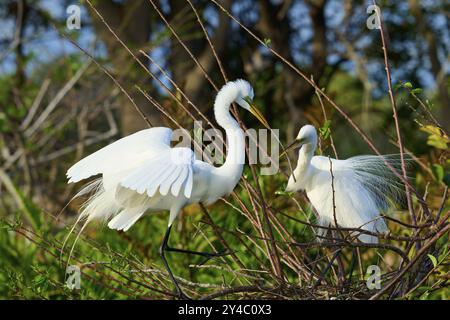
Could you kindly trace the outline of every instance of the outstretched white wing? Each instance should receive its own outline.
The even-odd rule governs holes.
[[[172,135],[172,129],[164,127],[154,127],[156,128],[145,129],[120,139],[109,145],[86,157],[75,164],[68,170],[66,174],[70,182],[76,182],[101,173],[118,172],[125,170],[134,166],[136,162],[141,160],[144,153],[146,157],[152,157],[170,149],[170,143]]]
[[[169,189],[173,196],[179,196],[181,188],[184,188],[184,196],[189,199],[192,193],[193,179],[193,170],[195,158],[193,151],[187,148],[169,148],[158,155],[150,159],[145,161],[125,177],[120,183],[123,187],[136,191],[141,194],[146,193],[148,197],[153,197],[158,190],[163,196],[168,194]]]

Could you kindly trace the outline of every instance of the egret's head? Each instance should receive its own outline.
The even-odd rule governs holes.
[[[304,125],[300,130],[296,138],[296,140],[300,145],[309,144],[315,145],[317,142],[317,133],[315,127],[311,125]]]
[[[238,92],[238,95],[235,101],[238,105],[247,110],[250,111],[251,106],[254,96],[254,91],[250,83],[245,80],[241,79],[239,79],[233,82]]]
[[[317,133],[315,127],[311,125],[304,125],[300,130],[296,138],[290,145],[286,147],[285,151],[280,155],[280,157],[284,155],[289,151],[295,148],[299,148],[303,145],[315,148],[317,144]]]
[[[261,113],[253,102],[254,95],[254,91],[251,85],[245,80],[239,79],[233,82],[238,92],[238,94],[235,101],[239,106],[252,113],[264,126],[268,128],[270,127],[267,121]]]

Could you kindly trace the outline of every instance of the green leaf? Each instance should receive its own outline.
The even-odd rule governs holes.
[[[429,134],[427,142],[427,144],[436,148],[444,150],[448,149],[447,145],[450,141],[449,137],[438,128],[438,127],[430,125],[426,125],[421,127],[420,130],[428,133]]]
[[[437,261],[436,257],[432,256],[434,255],[429,254],[426,256],[428,256],[433,264],[433,265],[436,269],[437,263]]]
[[[330,136],[331,132],[330,128],[331,126],[331,121],[329,120],[328,119],[320,129],[319,127],[319,133],[321,137],[325,140]]]
[[[432,171],[435,177],[438,182],[442,182],[444,178],[445,174],[444,168],[440,165],[438,164],[433,164],[432,167]]]
[[[403,87],[408,88],[413,88],[413,86],[411,82],[405,82],[403,85]]]
[[[422,93],[423,90],[420,88],[416,88],[410,91],[412,92],[410,93],[414,94],[418,94]]]
[[[269,38],[264,38],[264,45],[267,47],[269,47],[271,43],[271,39]]]

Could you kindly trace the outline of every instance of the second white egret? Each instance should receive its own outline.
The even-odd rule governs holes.
[[[365,155],[357,156],[344,160],[339,160],[321,156],[314,156],[318,141],[316,129],[310,125],[305,125],[300,130],[296,139],[286,150],[296,147],[300,147],[297,165],[289,179],[286,191],[292,191],[305,190],[309,200],[319,215],[318,224],[323,227],[336,226],[336,222],[339,227],[348,228],[358,228],[375,233],[383,233],[388,230],[381,213],[385,212],[389,207],[393,206],[403,198],[403,184],[384,162],[386,161],[397,170],[401,167],[398,155],[387,155],[383,156]],[[359,233],[358,240],[367,243],[377,243],[379,238],[370,234]],[[322,237],[327,233],[327,229],[319,228],[318,235]]]

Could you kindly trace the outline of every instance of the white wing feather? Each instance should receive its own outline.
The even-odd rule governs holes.
[[[184,186],[184,196],[187,198],[191,197],[193,180],[193,165],[195,160],[194,153],[189,148],[175,148],[168,149],[157,156],[145,161],[135,169],[120,182],[121,186],[135,191],[141,194],[146,192],[148,197],[153,197],[159,188],[161,195],[167,195],[169,188],[173,196],[177,197],[180,193],[181,188]]]
[[[69,179],[69,183],[76,182],[101,173],[116,172],[127,169],[135,165],[137,161],[141,161],[142,157],[145,152],[146,157],[150,157],[170,148],[170,143],[172,135],[172,129],[164,127],[154,127],[156,128],[145,129],[118,140],[111,144],[86,157],[75,164],[68,170],[66,174]]]

